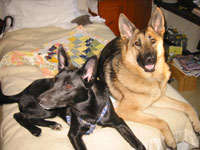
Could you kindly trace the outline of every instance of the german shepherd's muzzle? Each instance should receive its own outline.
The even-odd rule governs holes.
[[[151,49],[147,50],[146,51],[148,52],[140,53],[138,54],[137,59],[138,64],[144,69],[144,71],[148,72],[152,72],[155,71],[155,67],[157,59],[157,52]]]

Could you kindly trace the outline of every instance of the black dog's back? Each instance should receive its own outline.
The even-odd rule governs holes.
[[[104,64],[107,59],[112,59],[117,53],[121,53],[120,41],[120,37],[118,37],[114,39],[107,44],[101,52],[98,63],[98,77],[102,80],[104,81]]]
[[[1,88],[0,89],[0,105],[7,104],[15,103],[19,102],[20,99],[24,94],[29,95],[34,95],[36,97],[38,96],[43,92],[47,90],[52,87],[52,83],[51,85],[53,79],[51,78],[47,79],[40,79],[36,80],[26,88],[20,93],[15,95],[9,96],[4,95]]]
[[[2,90],[0,90],[0,103],[1,105],[5,104],[9,104],[17,102],[19,107],[20,112],[14,114],[13,116],[18,123],[30,131],[33,135],[38,136],[41,134],[41,129],[34,125],[44,126],[49,127],[53,129],[60,129],[61,125],[57,123],[52,121],[47,121],[43,119],[50,118],[52,118],[58,115],[59,115],[62,110],[62,109],[51,110],[49,111],[42,108],[38,102],[37,97],[42,93],[49,89],[53,86],[53,78],[49,78],[47,79],[40,79],[36,80],[32,83],[20,93],[12,96],[7,96],[2,93]]]

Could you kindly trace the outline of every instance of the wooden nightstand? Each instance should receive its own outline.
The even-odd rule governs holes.
[[[106,25],[110,27],[110,29],[114,32],[116,36],[119,36],[118,23],[119,14],[122,13],[124,13],[137,27],[141,29],[146,27],[148,23],[150,16],[151,16],[152,0],[100,0],[98,3],[98,8],[99,14],[102,18],[106,19]]]
[[[185,74],[171,63],[169,65],[171,70],[171,74],[172,78],[174,77],[178,82],[178,91],[181,92],[179,91],[184,91],[193,90],[197,88],[197,77],[185,75]]]

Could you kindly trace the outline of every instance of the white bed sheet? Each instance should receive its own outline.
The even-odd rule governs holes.
[[[67,124],[64,121],[57,117],[49,120],[54,120],[62,124],[63,128],[61,131],[54,131],[48,128],[42,127],[42,137],[33,137],[28,131],[22,127],[13,119],[12,115],[19,110],[18,109],[17,104],[11,104],[9,105],[5,105],[0,109],[1,119],[0,132],[1,150],[25,150],[30,149],[53,150],[57,149],[62,150],[71,150],[73,149],[67,135],[69,128]],[[68,31],[60,28],[52,27],[37,29],[24,29],[8,33],[0,42],[0,57],[6,54],[6,53],[15,49],[28,50],[38,48],[42,48],[43,43],[51,41],[65,36]],[[172,110],[154,107],[150,107],[146,112],[156,115],[166,120],[169,124],[176,139],[177,143],[187,142],[188,147],[198,147],[199,143],[189,120],[183,113]],[[109,150],[113,149],[118,150],[127,150],[132,149],[128,143],[122,138],[116,130],[109,128],[104,128],[98,127],[92,134],[83,138],[89,150]],[[33,80],[44,77],[36,66],[20,66],[16,67],[11,67],[1,68],[0,71],[1,82],[4,82],[5,85],[10,84],[9,80],[18,81],[24,84],[16,84],[11,86],[12,89],[10,94],[15,93],[17,89],[23,89],[33,81]],[[165,147],[162,134],[156,129],[148,126],[133,122],[127,122],[127,123],[136,135],[143,143],[148,150],[163,150]],[[92,24],[85,27],[87,31],[98,36],[100,36],[109,41],[115,37],[108,27],[103,24]],[[167,95],[185,102],[187,102],[178,92],[169,85],[167,87]],[[33,71],[31,76],[29,70]],[[25,36],[26,41],[22,40]],[[26,73],[29,73],[28,78]],[[12,43],[9,47],[9,43]],[[53,36],[49,35],[53,34]]]

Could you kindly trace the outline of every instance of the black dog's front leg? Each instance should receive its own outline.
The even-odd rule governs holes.
[[[142,143],[140,141],[134,134],[130,128],[128,126],[123,119],[122,119],[113,111],[112,110],[109,114],[109,119],[107,119],[102,122],[101,121],[101,125],[105,127],[105,126],[112,127],[116,128],[116,129],[120,134],[132,147],[136,148],[136,150],[146,150],[146,149]]]
[[[87,150],[87,149],[84,142],[82,138],[83,134],[86,132],[84,126],[81,126],[80,122],[79,122],[77,117],[72,113],[71,114],[71,123],[70,128],[68,134],[68,138],[69,136],[70,141],[72,144],[75,150]]]
[[[114,121],[114,126],[117,130],[126,140],[132,147],[136,148],[136,150],[146,150],[146,149],[142,143],[140,141],[133,133],[132,131],[124,121],[125,120],[123,120],[120,118],[118,118],[118,119]]]
[[[85,145],[83,140],[82,139],[83,134],[82,134],[80,130],[81,130],[79,127],[79,129],[76,127],[72,125],[70,128],[68,135],[69,138],[72,144],[75,149],[76,150],[87,150],[87,149]]]
[[[13,116],[18,123],[25,128],[30,131],[31,134],[35,136],[40,136],[42,131],[41,130],[41,129],[37,127],[33,124],[26,118],[26,114],[19,112],[20,113],[15,113]]]

